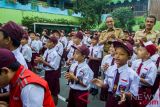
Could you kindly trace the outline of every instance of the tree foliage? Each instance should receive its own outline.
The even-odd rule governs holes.
[[[128,7],[121,7],[116,9],[111,13],[114,18],[115,18],[117,23],[116,24],[118,27],[129,30],[130,32],[132,30],[132,26],[135,25],[134,15],[132,9]]]
[[[17,0],[17,2],[22,3],[20,4],[25,5],[29,3],[29,0]]]
[[[96,25],[101,23],[101,16],[102,14],[107,12],[108,11],[107,7],[108,3],[110,3],[111,0],[73,0],[74,5],[73,9],[76,13],[80,12],[85,19],[83,23],[83,25],[87,27],[87,28],[91,28]]]

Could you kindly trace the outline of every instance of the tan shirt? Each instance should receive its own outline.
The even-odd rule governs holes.
[[[113,32],[114,36],[108,40],[109,41],[113,40],[117,38],[122,38],[123,37],[123,33],[122,29],[118,28],[114,28],[110,30],[111,29],[109,29],[102,31],[102,32],[99,39],[100,42],[104,40],[111,32],[112,34]],[[108,52],[109,48],[110,45],[106,42],[105,44],[104,42],[104,51],[107,52]]]
[[[157,44],[158,40],[158,35],[157,34],[159,33],[154,30],[152,30],[148,33],[146,33],[145,29],[142,30],[138,31],[135,33],[135,37],[134,38],[135,42],[138,42],[138,40],[148,41],[152,41],[152,42]]]

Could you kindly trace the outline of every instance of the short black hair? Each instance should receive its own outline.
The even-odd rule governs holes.
[[[17,60],[16,62],[15,62],[8,66],[8,68],[12,70],[13,71],[17,71],[21,65]]]
[[[153,18],[154,19],[154,23],[155,25],[157,20],[156,16],[152,15],[150,15],[146,17],[146,19],[149,18]]]
[[[109,18],[114,18],[110,15],[106,17],[106,19]]]
[[[6,67],[10,69],[13,71],[17,71],[21,65],[18,61],[15,62],[10,65]],[[2,71],[2,70],[1,68],[0,71],[0,75]]]

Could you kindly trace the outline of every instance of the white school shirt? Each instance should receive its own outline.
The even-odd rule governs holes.
[[[12,52],[19,63],[25,67],[26,68],[28,68],[27,64],[22,54],[19,49],[19,48],[16,49],[12,51]]]
[[[90,53],[89,55],[91,56],[92,53],[92,57],[97,58],[102,58],[102,54],[103,52],[100,46],[98,44],[95,46],[92,45],[89,47]]]
[[[73,44],[74,44],[72,40],[71,39],[68,43],[67,48],[68,52]]]
[[[159,87],[156,92],[155,96],[154,97],[149,103],[146,107],[160,107],[160,87]]]
[[[93,72],[90,68],[86,62],[85,60],[84,62],[83,62],[79,64],[78,63],[78,62],[73,63],[70,68],[70,72],[73,72],[74,74],[76,66],[78,65],[77,72],[76,73],[76,77],[78,77],[83,83],[83,84],[87,86],[88,87],[84,87],[79,84],[76,84],[75,81],[72,85],[71,82],[69,84],[70,88],[77,90],[89,90],[91,81],[93,78]]]
[[[63,52],[64,48],[62,43],[60,42],[59,41],[55,47],[57,52],[60,57],[62,57]]]
[[[22,107],[43,107],[44,98],[44,94],[45,92],[44,88],[39,85],[34,84],[30,84],[28,85],[23,88],[22,87],[21,95]]]
[[[136,60],[137,60],[137,56],[134,52],[130,60],[132,62]]]
[[[84,44],[88,46],[90,46],[90,42],[91,42],[90,36],[88,37],[89,36],[84,36],[83,38],[83,42],[82,40],[83,44]]]
[[[42,43],[45,44],[46,44],[48,39],[44,36],[42,36],[41,39]]]
[[[64,48],[66,48],[68,43],[67,37],[65,36],[61,37],[60,37],[59,41],[63,44]]]
[[[31,62],[32,55],[32,51],[28,44],[25,44],[23,47],[21,44],[20,49],[21,50],[22,48],[22,53],[25,60],[27,60],[27,62]]]
[[[145,61],[143,63],[141,59],[137,59],[139,60],[135,60],[132,65],[132,68],[136,73],[139,66],[141,63],[142,62],[143,64],[141,68],[140,75],[139,74],[140,77],[143,76],[145,77],[145,79],[147,82],[148,83],[151,85],[153,85],[154,84],[157,73],[157,68],[153,61],[150,59],[149,59]],[[146,86],[145,84],[140,83],[140,87],[141,85]]]
[[[48,71],[49,70],[57,70],[59,68],[60,64],[61,57],[60,57],[56,51],[56,48],[55,47],[51,49],[47,49],[44,54],[43,57],[44,61],[47,55],[48,52],[48,54],[47,61],[51,67],[51,68],[47,66],[43,68],[45,69],[44,70]]]
[[[159,56],[159,54],[157,53],[153,55],[149,58],[156,64],[157,60]]]
[[[70,59],[72,58],[75,51],[76,50],[72,47],[71,47],[67,55],[67,58]]]
[[[36,40],[34,40],[30,42],[30,46],[34,49],[32,49],[32,53],[39,53],[40,48],[39,47],[39,42]]]
[[[109,67],[107,71],[106,72],[105,76],[104,83],[109,86],[108,92],[112,92],[114,85],[115,78],[117,73],[117,68],[118,70],[118,71],[120,74],[118,85],[116,92],[117,95],[121,94],[120,93],[119,85],[120,86],[126,87],[125,90],[125,92],[131,92],[134,96],[138,96],[138,91],[139,81],[140,79],[138,75],[129,67],[128,68],[128,64],[126,64],[122,66],[119,68],[118,69],[116,64],[114,65]]]
[[[80,44],[76,46],[75,44],[74,44],[71,46],[69,51],[67,55],[67,58],[70,59],[73,57],[75,50],[72,46],[75,46],[75,47],[83,45],[82,44],[81,42]]]
[[[39,49],[40,51],[43,47],[43,44],[41,40],[37,40],[39,44]]]
[[[107,55],[103,57],[105,58],[102,59],[101,68],[103,68],[103,65],[108,64],[110,67],[113,59],[113,56],[110,54]]]
[[[30,35],[28,38],[28,45],[30,45],[31,41]]]

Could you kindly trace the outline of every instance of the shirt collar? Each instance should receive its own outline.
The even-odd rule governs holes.
[[[141,63],[145,64],[148,64],[152,62],[152,61],[153,60],[149,59],[147,60]]]
[[[148,34],[153,34],[154,32],[153,28],[152,30],[150,30]],[[146,29],[144,29],[143,32],[144,34],[146,31]]]
[[[157,60],[158,56],[159,58],[159,53],[158,55],[157,53],[153,55],[149,58],[152,60]]]
[[[93,48],[98,46],[98,44],[94,46],[92,44],[91,47],[93,47]]]
[[[20,52],[19,48],[18,48],[14,50],[11,52],[15,55]]]
[[[115,31],[115,27],[114,27],[110,29],[107,29],[107,31]]]
[[[127,69],[128,68],[128,64],[126,64],[118,68],[118,72],[120,73]]]
[[[53,48],[49,49],[48,48],[48,52],[50,52],[56,49],[55,48],[54,46]]]
[[[86,63],[86,61],[83,62],[79,64],[78,65],[79,68],[84,67],[84,66]]]
[[[25,47],[29,44],[26,44],[21,47]]]

